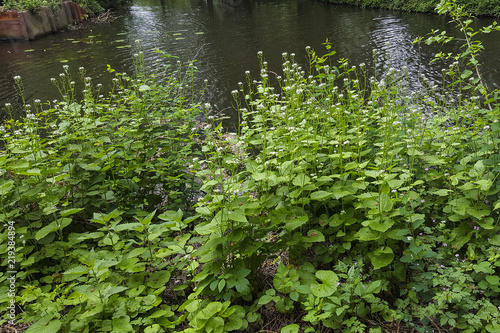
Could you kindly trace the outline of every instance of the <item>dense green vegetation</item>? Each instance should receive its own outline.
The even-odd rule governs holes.
[[[61,2],[60,0],[4,0],[0,2],[1,7],[0,8],[2,10],[27,10],[33,12],[38,12],[42,7],[46,6],[50,6],[56,10]],[[97,14],[111,8],[115,8],[127,5],[131,3],[131,0],[76,0],[73,2],[77,3],[88,11],[89,14]]]
[[[324,0],[333,3],[354,5],[364,7],[382,8],[418,12],[433,12],[438,4],[442,2],[442,0]],[[457,0],[456,3],[464,7],[468,12],[480,15],[500,16],[500,2],[493,0]]]
[[[353,67],[345,58],[333,64],[331,46],[326,41],[327,55],[321,55],[307,47],[308,63],[302,68],[291,54],[283,54],[282,76],[277,77],[259,52],[261,71],[256,79],[247,71],[246,80],[233,92],[240,123],[235,133],[227,133],[209,105],[202,104],[203,92],[194,90],[195,63],[183,64],[165,53],[165,67],[152,74],[146,74],[143,53],[135,54],[136,74],[116,73],[109,95],[79,68],[80,79],[84,85],[82,101],[78,101],[68,66],[52,82],[62,95],[61,101],[24,103],[24,118],[12,117],[1,125],[0,206],[2,265],[18,274],[0,272],[0,306],[5,310],[14,298],[17,322],[34,322],[26,333],[63,332],[255,332],[260,330],[290,332],[382,332],[384,328],[410,327],[422,332],[440,328],[465,332],[497,332],[500,328],[500,255],[499,194],[500,96],[482,83],[476,57],[482,47],[471,27],[471,20],[451,1],[438,10],[450,13],[464,35],[465,45],[460,54],[438,54],[436,60],[450,63],[440,83],[421,77],[421,90],[408,91],[406,69],[371,74],[363,63]],[[424,42],[449,42],[452,38],[437,32]],[[20,96],[25,96],[21,77],[14,78]],[[479,31],[485,33],[500,29],[494,24]],[[8,296],[11,283],[16,284],[15,296]]]

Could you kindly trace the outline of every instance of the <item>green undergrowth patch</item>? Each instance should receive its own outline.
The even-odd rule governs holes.
[[[438,54],[435,60],[449,63],[440,83],[420,77],[420,90],[409,91],[407,69],[393,69],[371,76],[365,65],[352,66],[345,58],[333,63],[332,46],[326,41],[327,54],[321,55],[307,47],[307,65],[298,64],[293,54],[283,54],[282,75],[276,76],[259,51],[260,72],[254,79],[249,71],[233,94],[239,119],[236,133],[226,133],[219,118],[214,118],[208,104],[200,105],[203,91],[194,90],[195,63],[181,63],[164,53],[167,63],[161,71],[146,75],[142,52],[135,54],[136,72],[133,76],[107,69],[116,76],[109,95],[78,69],[85,88],[82,101],[77,103],[69,69],[65,67],[59,78],[50,80],[61,91],[62,101],[24,105],[24,118],[7,120],[2,126],[2,149],[0,155],[0,205],[2,266],[8,268],[0,274],[0,306],[5,309],[14,303],[17,322],[34,322],[26,332],[256,332],[260,330],[287,332],[379,332],[399,326],[425,333],[434,329],[467,332],[497,332],[500,328],[499,231],[500,95],[483,84],[476,58],[482,47],[467,15],[451,1],[439,9],[452,14],[467,44],[458,54]],[[422,42],[445,43],[452,39],[437,31]],[[23,93],[22,78],[16,77],[17,90]],[[494,24],[479,31],[485,33],[499,29]],[[11,321],[7,310],[0,323]]]
[[[443,0],[323,0],[330,3],[354,5],[362,7],[379,8],[395,10],[400,10],[412,12],[438,12],[434,9],[440,4],[448,1]],[[490,0],[457,0],[456,3],[465,8],[465,10],[476,15],[500,16],[500,5],[498,2]]]

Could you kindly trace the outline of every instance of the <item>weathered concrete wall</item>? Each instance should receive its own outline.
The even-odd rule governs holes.
[[[33,13],[26,11],[0,11],[0,39],[17,39],[32,40],[39,36],[60,30],[75,22],[82,22],[86,11],[73,2],[66,1],[61,3],[58,9],[54,10],[49,7],[43,7],[38,13]]]

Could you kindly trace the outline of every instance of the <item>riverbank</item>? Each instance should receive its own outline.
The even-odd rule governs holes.
[[[410,0],[406,1],[382,0],[321,0],[324,2],[339,4],[347,4],[361,7],[397,10],[412,12],[419,12],[423,13],[428,12],[436,13],[435,8],[440,2],[440,0]],[[500,3],[491,1],[479,0],[460,0],[456,2],[463,6],[467,12],[477,15],[491,16],[500,17]]]
[[[307,66],[299,66],[293,54],[281,53],[283,75],[276,78],[262,52],[258,52],[259,76],[244,73],[245,79],[231,92],[238,115],[238,128],[229,136],[205,99],[205,91],[193,88],[197,72],[193,61],[183,63],[162,51],[163,70],[147,76],[148,63],[140,50],[134,54],[134,76],[117,72],[108,65],[107,72],[114,75],[109,95],[81,66],[77,73],[84,87],[82,100],[75,97],[76,86],[68,64],[51,82],[61,95],[60,101],[26,103],[22,77],[13,78],[23,104],[24,118],[7,120],[0,125],[0,223],[4,225],[0,243],[9,271],[1,274],[0,324],[33,323],[25,333],[56,332],[145,332],[149,333],[258,332],[355,332],[500,331],[500,280],[497,273],[500,247],[499,183],[500,95],[488,93],[473,62],[474,50],[465,46],[443,73],[442,85],[431,82],[424,74],[419,78],[422,89],[408,92],[408,69],[377,72],[371,77],[367,65],[334,60],[335,51],[322,56],[307,46]],[[470,45],[469,29],[463,31],[466,45]],[[12,105],[6,105],[7,113],[12,115]],[[428,38],[427,44],[437,40],[435,35]],[[205,124],[199,120],[204,111]]]

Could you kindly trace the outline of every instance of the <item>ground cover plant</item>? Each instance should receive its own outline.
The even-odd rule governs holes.
[[[269,69],[263,53],[257,55],[262,68],[256,79],[249,73],[233,94],[239,115],[239,127],[229,134],[193,87],[194,63],[169,62],[161,71],[146,75],[142,52],[135,55],[136,74],[117,73],[109,96],[79,69],[85,87],[81,104],[76,99],[70,68],[52,81],[61,92],[62,100],[25,106],[25,118],[13,118],[2,125],[3,143],[0,159],[0,217],[2,224],[2,265],[16,271],[14,296],[10,296],[11,274],[1,274],[0,305],[4,310],[14,298],[17,322],[34,322],[26,332],[246,332],[269,331],[292,332],[380,332],[388,330],[495,332],[500,329],[499,229],[499,191],[500,97],[497,91],[490,91],[481,80],[477,56],[481,49],[478,33],[470,28],[470,18],[451,0],[439,8],[449,14],[464,34],[465,45],[458,54],[438,54],[435,61],[449,61],[440,83],[421,78],[421,90],[408,91],[406,69],[371,74],[366,65],[352,66],[345,58],[334,62],[332,46],[326,41],[327,55],[307,48],[308,65],[299,66],[293,54],[283,54],[282,76]],[[416,42],[449,42],[453,39],[438,31]],[[499,29],[494,24],[479,31],[485,33]],[[16,78],[17,87],[22,94],[22,78]],[[8,310],[1,323],[9,321]]]

